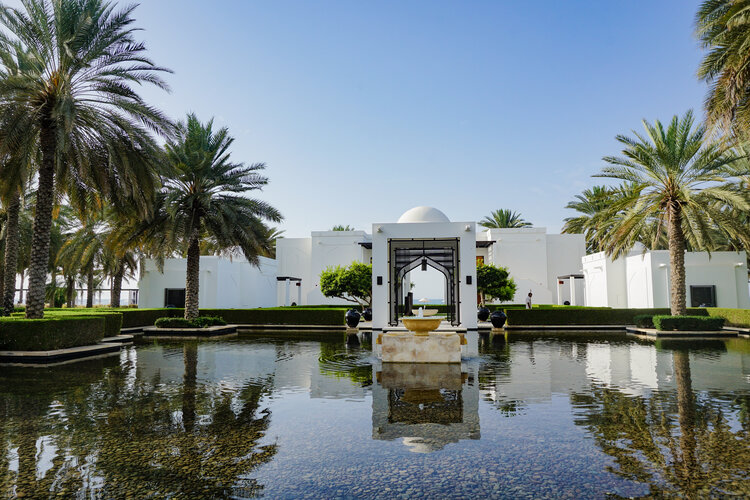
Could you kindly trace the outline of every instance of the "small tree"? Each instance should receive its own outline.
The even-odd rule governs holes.
[[[339,298],[347,301],[356,303],[364,307],[370,307],[371,303],[372,289],[372,265],[354,261],[349,267],[334,266],[326,268],[320,275],[320,288],[322,293],[327,297]]]
[[[481,297],[481,302],[483,306],[488,298],[491,300],[496,299],[503,301],[508,301],[513,299],[516,291],[516,285],[513,279],[509,275],[507,268],[490,265],[481,264],[477,266],[477,289]]]

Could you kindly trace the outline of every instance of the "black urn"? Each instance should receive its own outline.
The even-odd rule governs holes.
[[[488,307],[483,306],[478,309],[477,316],[480,321],[487,321],[490,315],[490,311]]]
[[[372,309],[370,308],[366,308],[363,312],[363,314],[362,315],[365,321],[371,321],[372,319]]]
[[[497,310],[490,315],[490,320],[494,328],[502,328],[506,321],[507,317],[503,311]]]
[[[360,312],[355,309],[351,309],[346,312],[345,317],[346,323],[348,327],[352,328],[356,328],[360,320]]]

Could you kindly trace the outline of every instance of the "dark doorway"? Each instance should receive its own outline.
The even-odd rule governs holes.
[[[164,303],[164,307],[185,308],[185,288],[177,289],[173,289],[165,288]]]
[[[445,296],[447,320],[454,326],[458,326],[460,322],[459,312],[460,298],[459,293],[460,277],[459,238],[449,238],[445,239],[388,239],[389,259],[389,325],[398,326],[399,311],[406,311],[403,302],[403,281],[406,274],[420,266],[423,270],[428,266],[437,270],[443,274],[446,280],[446,291]]]

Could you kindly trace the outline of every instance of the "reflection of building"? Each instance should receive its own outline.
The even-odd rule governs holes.
[[[484,399],[499,404],[515,401],[520,406],[551,401],[555,395],[587,392],[592,384],[612,388],[633,396],[642,396],[656,390],[675,390],[673,349],[685,349],[689,341],[677,340],[664,342],[658,347],[651,343],[593,341],[589,338],[572,339],[568,342],[548,342],[544,337],[525,341],[518,340],[511,343],[507,351],[507,368],[505,373],[495,372],[491,383],[481,385],[481,394]],[[712,349],[710,353],[692,352],[690,356],[692,385],[695,391],[705,391],[714,389],[744,391],[750,389],[750,368],[740,348],[735,350],[735,345],[742,345],[738,339],[702,341],[701,346]]]
[[[383,363],[381,368],[374,367],[376,383],[372,386],[373,409],[372,420],[373,438],[379,440],[402,439],[404,444],[413,452],[426,453],[441,449],[447,444],[466,439],[480,439],[478,408],[479,393],[477,382],[477,369],[456,364],[431,364]]]

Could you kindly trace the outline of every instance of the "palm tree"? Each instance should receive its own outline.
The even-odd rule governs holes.
[[[610,206],[615,190],[606,186],[594,186],[590,189],[586,189],[580,194],[575,196],[575,200],[568,203],[565,208],[574,210],[581,215],[565,218],[562,232],[570,234],[584,234],[588,254],[603,251],[603,236],[604,231],[600,231],[601,222],[597,216]]]
[[[739,158],[726,140],[710,140],[703,125],[694,126],[693,113],[689,111],[681,118],[674,116],[667,128],[657,120],[653,125],[644,120],[646,136],[633,132],[635,139],[621,135],[616,138],[623,145],[622,156],[610,156],[603,158],[608,164],[597,177],[615,178],[632,184],[631,194],[622,198],[613,209],[623,211],[622,216],[615,219],[605,245],[608,255],[617,257],[629,251],[637,241],[643,239],[644,231],[650,231],[653,239],[659,239],[663,227],[667,228],[671,279],[670,302],[672,315],[684,315],[686,311],[684,254],[687,240],[693,240],[696,246],[710,251],[718,245],[716,229],[750,244],[750,229],[730,216],[730,209],[749,210],[750,206],[746,192],[732,182],[738,179],[739,172],[732,164]],[[659,221],[655,229],[653,220]]]
[[[104,242],[105,237],[101,232],[97,220],[85,220],[80,228],[73,232],[62,246],[56,260],[64,267],[69,270],[75,269],[86,277],[87,287],[87,308],[93,307],[93,300],[96,286],[96,276],[97,268],[101,266],[105,258],[106,247]]]
[[[172,171],[171,176],[164,179],[164,186],[152,216],[143,222],[140,231],[133,231],[136,238],[161,241],[160,245],[181,249],[187,256],[185,319],[195,319],[199,313],[199,274],[201,240],[208,238],[215,248],[239,248],[250,264],[259,265],[258,256],[269,252],[268,229],[262,219],[277,222],[282,220],[281,214],[267,203],[242,196],[245,192],[261,189],[269,181],[258,173],[266,167],[262,162],[248,166],[230,161],[229,148],[233,142],[226,128],[213,130],[213,119],[203,125],[194,114],[189,114],[185,122],[178,125],[175,139],[166,143],[167,158]]]
[[[113,4],[102,0],[22,0],[23,10],[0,6],[0,23],[4,29],[0,42],[0,64],[6,68],[14,68],[0,82],[0,103],[8,108],[0,126],[0,157],[12,154],[34,142],[39,144],[40,156],[26,315],[29,319],[43,317],[45,283],[49,258],[49,239],[57,177],[61,186],[76,186],[83,191],[96,189],[108,195],[112,194],[111,179],[118,179],[137,200],[154,191],[147,186],[154,180],[143,170],[133,171],[130,162],[101,162],[102,152],[117,158],[126,150],[135,154],[148,153],[156,147],[149,132],[168,133],[170,123],[160,112],[144,103],[132,85],[146,83],[167,89],[158,73],[166,70],[155,65],[145,56],[145,45],[135,39],[132,15],[135,5],[118,11]],[[18,63],[19,54],[23,54],[23,64]]]
[[[334,231],[354,231],[355,229],[347,224],[346,226],[342,225],[337,225],[333,226],[331,230]]]
[[[747,134],[750,130],[750,51],[748,47],[750,43],[750,0],[705,0],[701,5],[696,16],[696,34],[704,49],[708,50],[698,70],[698,77],[710,85],[710,89],[705,102],[709,123],[719,125],[725,128],[734,127],[737,131]]]
[[[491,215],[486,217],[478,223],[485,228],[517,228],[532,227],[532,223],[526,221],[522,218],[520,213],[506,209],[500,209],[491,212]]]

